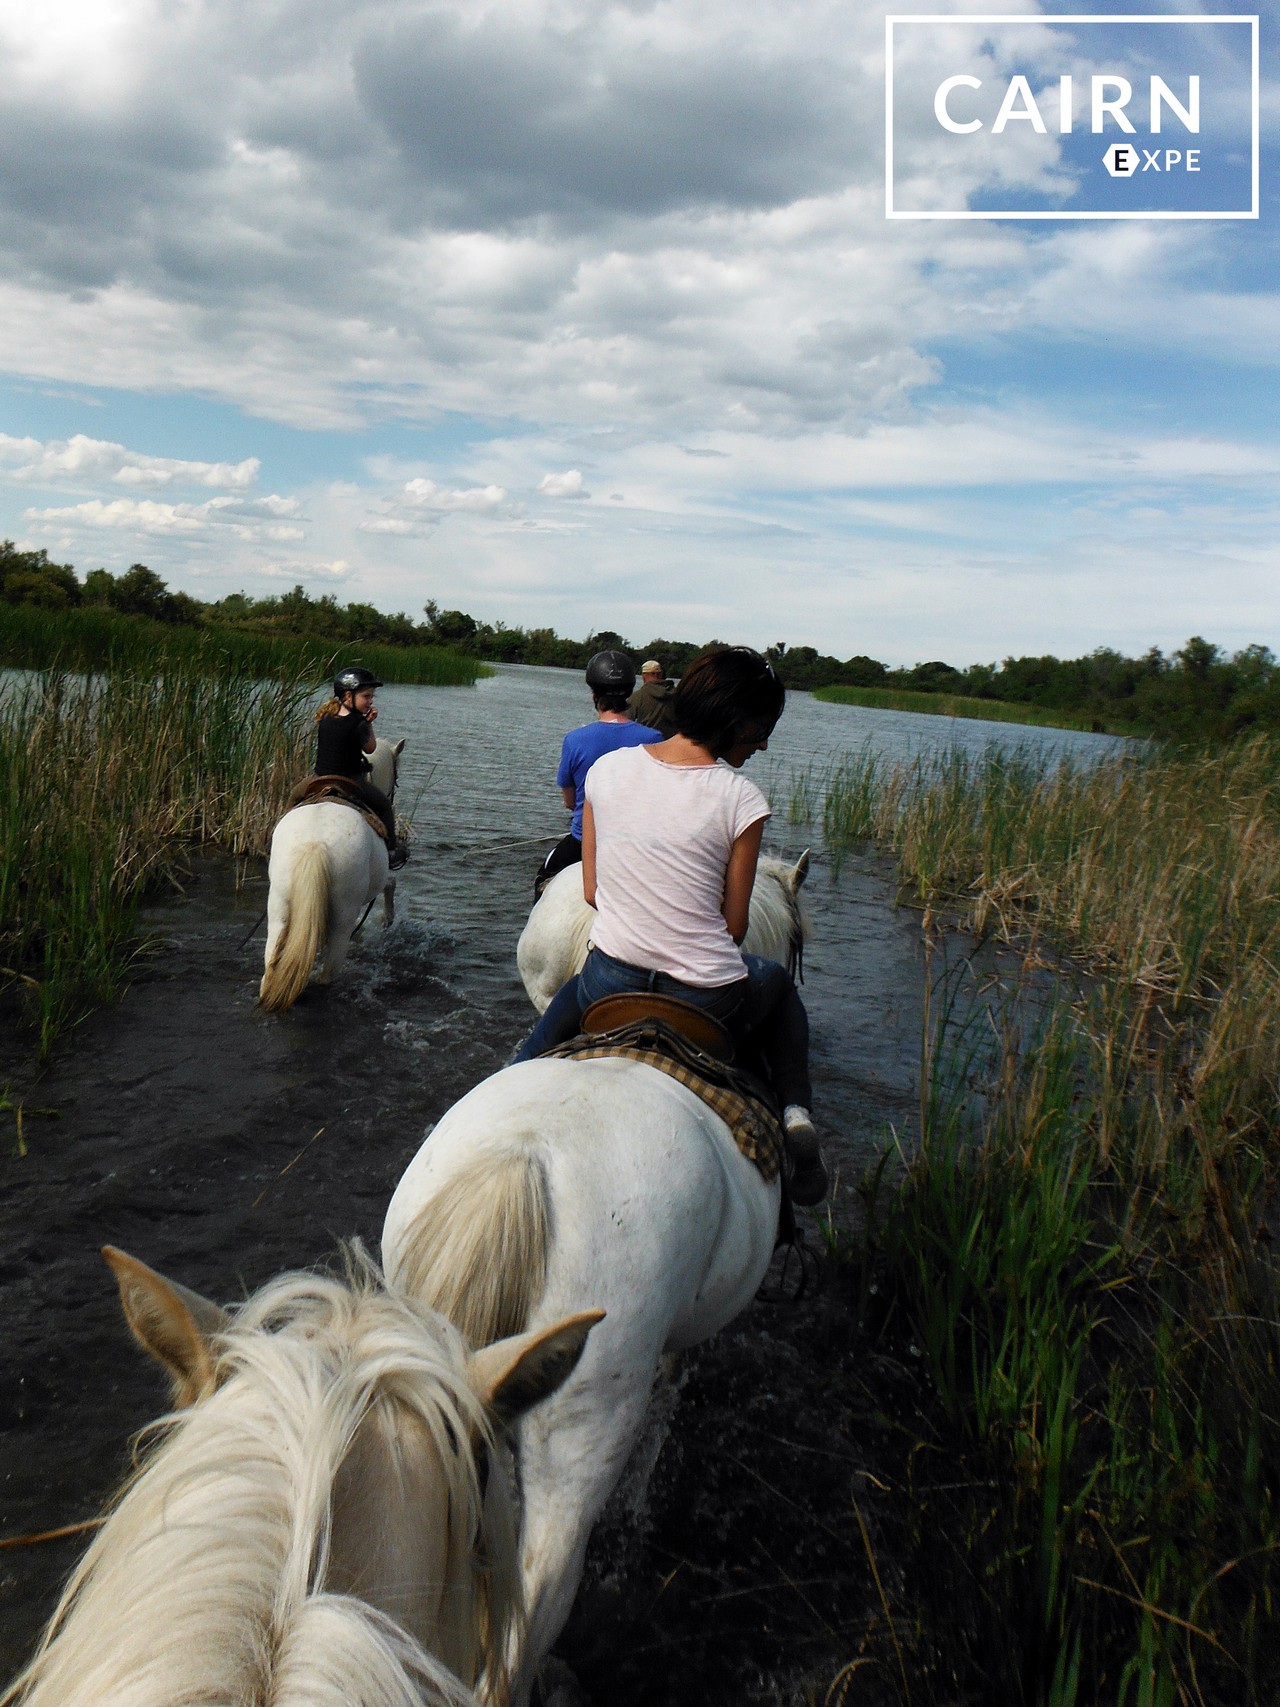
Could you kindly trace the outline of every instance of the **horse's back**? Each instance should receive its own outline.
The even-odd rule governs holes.
[[[534,905],[517,944],[517,967],[529,997],[539,1013],[543,1012],[561,985],[580,970],[585,960],[594,914],[583,897],[582,866],[576,863],[556,873]]]
[[[478,1086],[451,1109],[422,1146],[395,1190],[384,1228],[384,1262],[392,1273],[412,1240],[417,1217],[465,1171],[497,1167],[514,1154],[523,1154],[545,1171],[551,1232],[542,1293],[532,1320],[552,1319],[563,1297],[613,1313],[617,1325],[634,1318],[641,1299],[664,1349],[695,1342],[721,1326],[750,1300],[767,1263],[777,1222],[778,1186],[767,1183],[738,1149],[725,1123],[693,1091],[652,1067],[618,1057],[579,1062],[545,1058],[506,1069]],[[605,1325],[597,1348],[602,1354],[612,1333]]]

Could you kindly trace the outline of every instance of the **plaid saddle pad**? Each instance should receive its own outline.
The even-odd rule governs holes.
[[[645,1018],[607,1032],[580,1035],[545,1052],[547,1056],[574,1059],[617,1057],[643,1062],[686,1085],[726,1122],[741,1153],[756,1166],[763,1178],[770,1182],[778,1177],[783,1151],[783,1137],[776,1101],[767,1085],[749,1073],[721,1061],[693,1045],[673,1027],[656,1018]]]

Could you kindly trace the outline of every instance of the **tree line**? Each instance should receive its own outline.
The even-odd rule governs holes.
[[[806,645],[777,643],[764,649],[788,687],[806,689],[835,685],[960,696],[1066,712],[1108,726],[1119,724],[1172,737],[1228,736],[1253,727],[1280,728],[1280,664],[1267,646],[1253,645],[1231,654],[1197,635],[1169,655],[1154,647],[1135,659],[1103,646],[1078,659],[1029,655],[959,668],[938,659],[898,669],[863,654],[842,661]],[[616,645],[640,660],[655,656],[674,677],[713,639],[695,642],[655,636],[639,645],[608,629],[574,640],[544,626],[528,629],[484,622],[429,598],[418,620],[401,611],[391,616],[362,601],[340,604],[332,593],[313,598],[300,584],[278,595],[255,599],[242,591],[211,602],[170,590],[158,574],[139,562],[117,576],[100,567],[79,578],[71,566],[50,561],[46,551],[20,551],[8,540],[0,545],[0,600],[62,611],[95,606],[154,621],[308,639],[335,647],[360,642],[397,646],[442,646],[487,660],[582,669],[594,651]]]

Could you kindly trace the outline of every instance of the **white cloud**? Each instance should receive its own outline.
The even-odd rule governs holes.
[[[444,512],[457,511],[483,512],[492,510],[504,503],[507,494],[502,487],[494,485],[457,490],[449,490],[441,487],[433,480],[421,477],[416,477],[406,482],[403,491],[403,501],[415,509]]]
[[[261,466],[258,457],[249,457],[236,464],[207,462],[152,456],[131,451],[122,445],[77,434],[66,440],[42,441],[0,434],[0,470],[13,482],[32,485],[100,483],[106,481],[135,488],[161,488],[176,484],[244,490],[254,486]]]
[[[165,503],[150,499],[94,499],[69,507],[29,508],[22,513],[27,523],[72,525],[79,528],[126,530],[145,536],[204,535],[224,529],[243,540],[297,541],[306,537],[304,528],[273,518],[296,517],[300,510],[298,500],[272,495],[256,500],[214,498],[200,505]]]
[[[540,495],[560,499],[585,499],[592,496],[585,488],[581,470],[570,469],[562,473],[548,473],[540,480],[537,490]]]
[[[255,575],[275,579],[286,579],[295,583],[308,581],[343,582],[351,578],[353,568],[347,561],[340,559],[327,562],[303,559],[291,559],[288,563],[262,565],[249,572]]]

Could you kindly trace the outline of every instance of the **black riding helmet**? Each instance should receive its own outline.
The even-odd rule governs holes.
[[[629,695],[634,688],[636,677],[636,667],[630,656],[620,649],[609,648],[596,653],[589,660],[585,674],[586,683],[595,693]]]
[[[363,689],[375,689],[384,685],[370,670],[359,666],[351,666],[340,671],[334,679],[333,686],[334,697],[341,701],[346,692],[357,692]]]

